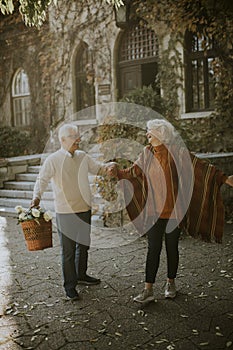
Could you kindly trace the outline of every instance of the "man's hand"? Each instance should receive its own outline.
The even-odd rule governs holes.
[[[34,207],[38,207],[40,203],[40,199],[38,198],[36,198],[32,200],[31,203],[31,208]]]
[[[117,163],[110,163],[110,165],[108,165],[107,170],[107,174],[108,176],[116,178],[117,176]]]

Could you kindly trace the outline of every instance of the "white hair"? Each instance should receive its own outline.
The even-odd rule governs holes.
[[[156,137],[158,137],[161,142],[165,144],[170,144],[174,142],[176,137],[178,136],[176,131],[172,124],[167,121],[163,119],[152,119],[154,120],[149,120],[147,123],[147,128],[152,130],[152,134],[154,130],[154,133]]]
[[[63,124],[60,128],[58,133],[58,137],[60,142],[62,141],[62,137],[67,137],[70,133],[71,130],[77,133],[78,133],[78,127],[76,125],[70,124]]]

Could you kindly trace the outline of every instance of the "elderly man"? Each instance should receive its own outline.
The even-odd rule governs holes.
[[[95,174],[105,172],[107,165],[102,164],[94,160],[87,154],[79,149],[80,137],[77,126],[72,124],[63,124],[59,130],[58,136],[61,146],[59,150],[48,156],[43,165],[35,184],[31,206],[38,206],[42,195],[51,179],[54,197],[57,227],[61,245],[62,270],[63,274],[63,284],[67,298],[71,300],[79,300],[79,295],[76,289],[77,284],[95,285],[100,283],[100,279],[95,278],[87,275],[88,255],[88,251],[90,244],[91,212],[91,194],[88,176],[88,172]]]

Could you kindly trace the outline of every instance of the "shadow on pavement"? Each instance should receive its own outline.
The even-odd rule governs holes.
[[[156,301],[144,307],[134,303],[133,298],[143,287],[146,240],[142,238],[121,247],[107,248],[91,248],[90,253],[89,272],[101,278],[101,285],[80,288],[81,301],[72,303],[65,300],[61,278],[60,255],[57,233],[54,233],[53,248],[35,252],[27,251],[23,235],[15,219],[0,217],[1,227],[1,280],[0,350],[36,349],[41,350],[60,349],[64,350],[147,349],[212,349],[233,349],[233,257],[232,253],[233,233],[233,225],[226,225],[224,241],[222,245],[205,243],[188,237],[182,237],[180,244],[180,265],[177,280],[178,294],[176,300],[165,300],[163,295],[166,278],[166,264],[165,249],[163,249],[158,277],[155,286]]]

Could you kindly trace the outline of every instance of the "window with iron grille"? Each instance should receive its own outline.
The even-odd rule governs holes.
[[[124,95],[137,88],[140,88],[151,85],[159,93],[158,83],[156,82],[158,71],[158,58],[159,50],[158,39],[154,31],[150,29],[144,24],[137,24],[125,30],[120,41],[118,61],[118,83],[119,97],[123,97]]]
[[[12,93],[13,115],[13,122],[14,126],[18,126],[29,125],[31,121],[31,102],[29,84],[27,75],[23,69],[19,69],[15,74],[15,75],[12,82]]]
[[[121,46],[120,61],[126,61],[139,60],[146,59],[158,56],[158,41],[154,31],[150,30],[145,26],[136,25],[126,32]]]
[[[85,108],[95,105],[95,99],[94,76],[93,55],[87,44],[83,42],[81,45],[76,57],[75,69],[76,79],[76,110],[79,111]]]
[[[199,37],[193,33],[187,32],[185,40],[185,55],[186,63],[185,61],[186,72],[185,76],[186,98],[186,112],[192,112],[214,110],[215,88],[215,79],[213,67],[213,63],[216,57],[215,49],[216,45],[214,41],[202,36]]]

